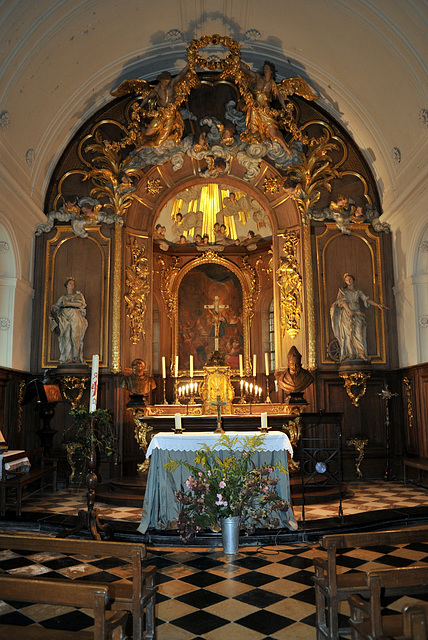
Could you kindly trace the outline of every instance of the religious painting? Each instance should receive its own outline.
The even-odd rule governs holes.
[[[179,246],[183,245],[198,252],[209,250],[220,252],[236,247],[242,247],[249,251],[255,251],[263,242],[271,244],[272,230],[269,218],[263,207],[250,193],[237,189],[233,190],[225,184],[210,183],[194,185],[180,192],[168,201],[162,209],[156,221],[153,231],[153,242],[163,251],[174,251]]]
[[[198,265],[188,271],[181,280],[178,291],[177,354],[179,358],[179,370],[188,369],[192,354],[195,370],[201,370],[215,351],[219,352],[224,358],[224,363],[234,369],[239,369],[239,354],[245,355],[247,335],[244,308],[244,296],[241,283],[236,273],[221,264],[207,262]]]

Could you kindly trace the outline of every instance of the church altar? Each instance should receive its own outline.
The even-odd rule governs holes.
[[[151,457],[142,513],[142,519],[138,529],[143,535],[150,528],[159,529],[174,529],[178,514],[179,504],[175,497],[175,491],[181,488],[188,477],[190,471],[180,464],[173,473],[168,473],[164,466],[171,456],[176,461],[184,460],[193,465],[196,450],[205,443],[211,445],[219,438],[217,434],[202,432],[194,432],[190,434],[158,434],[153,437],[147,451],[147,457]],[[292,454],[292,447],[286,434],[276,431],[272,431],[265,435],[264,444],[264,450],[256,453],[252,459],[257,466],[280,463],[288,470],[288,453]],[[288,473],[279,473],[279,481],[277,487],[277,492],[282,499],[290,501],[290,486]],[[297,529],[297,524],[291,506],[286,513],[278,513],[280,526],[293,530]],[[253,436],[255,432],[227,432],[232,437],[237,434],[241,437]],[[219,456],[226,455],[228,451],[219,449]]]

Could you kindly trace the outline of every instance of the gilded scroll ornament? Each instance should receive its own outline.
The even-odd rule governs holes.
[[[87,377],[67,376],[61,377],[61,387],[64,398],[71,404],[72,409],[74,409],[79,405],[84,392],[86,388],[86,383],[89,378]]]
[[[292,420],[288,420],[287,423],[282,425],[282,429],[288,436],[294,452],[297,445],[301,435],[301,420],[300,415]],[[289,455],[288,458],[288,464],[290,471],[298,471],[300,468],[300,461],[295,459]]]
[[[405,386],[406,396],[407,407],[408,423],[409,429],[412,429],[414,425],[413,424],[414,415],[413,413],[412,390],[412,383],[411,379],[406,376],[403,380]]]
[[[246,299],[246,311],[249,323],[251,325],[254,315],[255,304],[260,293],[261,287],[261,282],[260,271],[262,267],[262,262],[260,258],[256,262],[255,269],[249,262],[248,256],[244,256],[242,259],[242,271],[246,274],[249,285],[249,291],[248,296]]]
[[[147,439],[147,435],[153,428],[144,421],[145,418],[144,413],[137,409],[132,409],[132,412],[135,425],[134,435],[137,442],[141,451],[146,455],[148,444]],[[143,463],[138,464],[137,467],[138,471],[141,473],[147,470],[150,462],[148,458],[146,458]]]
[[[294,231],[284,233],[284,242],[283,251],[285,256],[281,258],[280,264],[277,270],[277,283],[280,289],[280,322],[283,335],[287,333],[294,339],[299,332],[302,309],[301,297],[302,279],[298,268],[298,264],[296,256],[299,239],[298,234]]]
[[[158,262],[160,265],[160,286],[163,299],[165,304],[167,315],[171,323],[176,314],[176,311],[174,301],[174,296],[172,290],[172,282],[179,272],[180,259],[175,256],[173,256],[171,264],[167,266],[164,258],[158,257]]]
[[[338,374],[343,378],[345,388],[352,403],[355,407],[359,407],[359,402],[364,395],[366,391],[367,380],[371,377],[371,372],[367,372],[357,371],[359,372],[347,373],[342,373]],[[353,391],[355,388],[355,392]]]
[[[360,466],[364,458],[365,451],[365,447],[368,443],[368,439],[357,438],[353,438],[348,440],[347,441],[348,446],[354,446],[357,451],[357,455],[355,463],[355,466],[357,478],[361,478],[363,475],[361,471]]]
[[[145,320],[147,305],[147,298],[150,290],[149,277],[148,258],[145,256],[146,248],[143,243],[139,248],[137,238],[126,246],[130,249],[131,259],[131,265],[126,268],[126,279],[125,283],[128,288],[128,290],[124,297],[126,304],[127,316],[130,322],[130,339],[132,344],[136,344],[140,341],[141,337],[145,337]]]

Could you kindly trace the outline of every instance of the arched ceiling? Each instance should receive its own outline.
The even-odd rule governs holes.
[[[257,68],[266,58],[276,64],[279,79],[295,75],[303,76],[320,95],[320,105],[342,124],[358,144],[377,179],[384,210],[415,178],[415,168],[426,166],[427,96],[427,4],[425,0],[306,0],[302,2],[279,0],[224,0],[220,1],[160,0],[156,2],[101,0],[10,0],[0,5],[0,109],[1,135],[16,161],[30,167],[28,190],[41,207],[48,183],[58,159],[75,132],[94,113],[113,98],[109,93],[125,78],[141,77],[151,80],[162,70],[177,71],[185,62],[185,51],[192,38],[215,33],[233,36],[242,46],[242,58]]]

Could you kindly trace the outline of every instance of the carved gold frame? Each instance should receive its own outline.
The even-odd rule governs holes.
[[[44,295],[43,306],[43,330],[41,368],[48,368],[58,366],[58,360],[52,359],[51,346],[51,340],[49,324],[49,314],[54,302],[54,276],[57,256],[59,250],[68,241],[76,238],[70,225],[57,227],[55,236],[47,241],[46,248]],[[108,309],[108,303],[110,295],[111,280],[110,275],[111,249],[111,241],[109,237],[103,235],[99,227],[94,227],[86,240],[94,242],[100,251],[102,268],[102,274],[105,285],[101,290],[101,296],[100,307],[101,311],[100,320],[100,366],[108,366],[108,359],[109,316]],[[105,254],[102,243],[108,246]]]
[[[330,364],[334,362],[326,356],[327,352],[330,317],[329,309],[334,300],[327,300],[327,289],[325,280],[321,275],[326,273],[325,255],[328,245],[334,240],[341,236],[341,232],[337,228],[336,224],[327,222],[325,231],[316,237],[316,251],[318,283],[318,289],[320,304],[320,360],[322,364]],[[367,223],[353,224],[353,231],[363,230],[367,237],[358,234],[358,238],[366,245],[370,253],[373,292],[378,292],[379,302],[384,303],[383,276],[381,254],[381,239],[371,232]],[[385,321],[379,309],[375,308],[375,333],[377,350],[376,354],[370,354],[371,361],[376,364],[386,364],[385,331]],[[327,241],[321,248],[321,243],[332,230],[336,231],[329,236]],[[374,241],[375,249],[371,244],[368,240]]]
[[[255,301],[259,291],[257,285],[257,279],[255,271],[248,268],[244,260],[241,269],[234,263],[220,256],[213,251],[207,251],[202,255],[190,261],[180,269],[176,268],[172,270],[171,278],[169,286],[170,293],[169,308],[171,312],[170,317],[172,324],[172,334],[173,338],[172,355],[172,362],[175,362],[175,358],[178,354],[178,295],[180,286],[183,279],[192,269],[202,264],[218,264],[223,266],[234,274],[238,279],[241,285],[243,300],[243,315],[242,319],[244,342],[244,376],[251,374],[250,340],[250,327]],[[203,369],[199,371],[195,371],[195,375],[203,375]],[[181,374],[187,375],[190,372],[180,369]],[[165,299],[165,290],[163,293]]]

